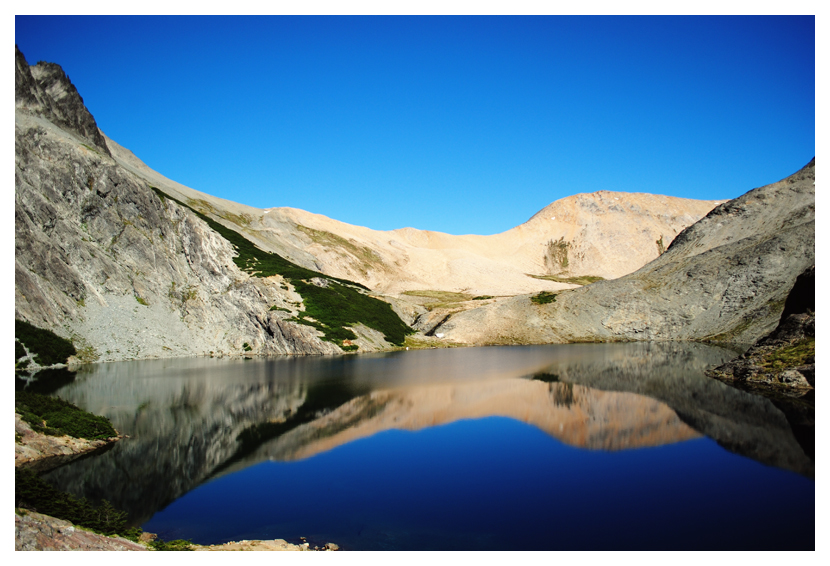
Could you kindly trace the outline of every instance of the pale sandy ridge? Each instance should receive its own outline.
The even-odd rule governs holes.
[[[149,168],[128,150],[107,138],[107,144],[118,163],[166,192],[243,234],[264,249],[278,253],[301,265],[334,276],[355,280],[380,293],[393,295],[412,290],[433,289],[481,295],[503,296],[575,287],[570,284],[532,278],[528,275],[557,275],[564,277],[591,275],[612,279],[634,271],[657,257],[682,229],[694,223],[723,201],[705,201],[647,194],[603,191],[576,195],[553,202],[521,225],[500,234],[488,235],[455,235],[412,228],[383,231],[348,224],[317,214],[287,207],[260,209],[211,196],[170,180]]]

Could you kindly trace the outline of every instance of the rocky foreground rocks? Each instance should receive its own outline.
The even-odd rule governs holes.
[[[154,550],[148,543],[156,537],[148,533],[143,534],[139,543],[121,537],[101,535],[76,526],[67,521],[28,510],[17,510],[15,514],[15,551],[143,551]],[[311,548],[309,543],[293,544],[281,539],[272,540],[248,540],[208,546],[192,544],[190,550],[198,551],[301,551],[314,550],[335,551],[340,549],[336,543],[327,543],[321,548],[317,547]]]

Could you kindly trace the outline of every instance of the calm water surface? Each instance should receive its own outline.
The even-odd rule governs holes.
[[[106,415],[127,438],[109,450],[52,471],[43,477],[62,489],[96,500],[105,498],[129,513],[132,523],[165,539],[185,538],[204,545],[242,539],[305,538],[313,545],[332,541],[347,549],[530,549],[547,550],[636,549],[813,549],[815,545],[814,417],[706,378],[702,371],[736,355],[704,344],[632,344],[475,348],[402,352],[374,355],[243,360],[187,359],[101,364],[51,387],[58,395],[94,413]]]

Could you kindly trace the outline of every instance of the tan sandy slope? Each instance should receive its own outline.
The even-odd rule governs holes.
[[[634,271],[657,257],[680,231],[698,220],[723,201],[704,201],[638,193],[620,193],[605,191],[571,196],[552,203],[523,224],[501,234],[459,236],[410,228],[382,231],[351,225],[316,214],[292,208],[258,209],[208,195],[174,182],[153,171],[126,149],[107,138],[107,144],[118,162],[161,189],[244,234],[265,249],[279,253],[301,265],[332,275],[357,281],[380,293],[394,295],[405,291],[431,289],[481,295],[503,296],[574,287],[566,283],[534,278],[528,275],[569,277],[588,274],[611,280]]]

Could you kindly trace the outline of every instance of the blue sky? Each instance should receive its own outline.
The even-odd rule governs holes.
[[[412,227],[458,234],[496,234],[522,223],[550,202],[576,193],[603,190],[656,193],[689,198],[726,199],[787,176],[806,164],[815,154],[815,17],[64,17],[15,16],[15,41],[31,65],[41,60],[60,63],[78,89],[102,130],[157,171],[196,190],[257,207],[292,206],[377,230]]]

